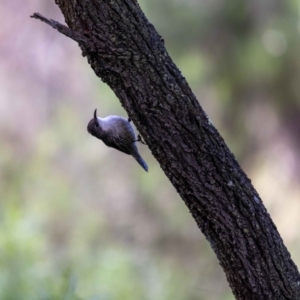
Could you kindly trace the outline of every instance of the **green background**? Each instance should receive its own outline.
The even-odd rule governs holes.
[[[87,133],[86,127],[96,107],[100,116],[118,114],[126,117],[126,113],[110,89],[96,77],[75,43],[39,21],[28,18],[35,11],[63,23],[63,17],[54,2],[49,0],[0,0],[0,134],[0,300],[86,299],[91,300],[169,300],[234,300],[226,279],[210,246],[194,222],[183,202],[169,182],[146,146],[140,145],[140,152],[149,165],[148,175],[132,158],[105,146]],[[300,41],[299,1],[187,0],[145,0],[139,2],[146,15],[164,38],[167,49],[189,83],[201,104],[256,187],[279,230],[295,262],[300,266],[300,161],[299,157],[300,143]]]

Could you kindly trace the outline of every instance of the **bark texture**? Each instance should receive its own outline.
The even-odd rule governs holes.
[[[253,299],[257,300],[276,299],[300,299],[300,275],[275,226],[265,208],[258,194],[217,131],[201,107],[184,78],[167,53],[162,38],[148,21],[135,0],[55,0],[65,17],[68,27],[47,19],[36,13],[33,17],[40,19],[77,42],[97,75],[112,88],[166,174],[190,210],[199,227],[206,237],[216,254],[225,273],[236,299]]]

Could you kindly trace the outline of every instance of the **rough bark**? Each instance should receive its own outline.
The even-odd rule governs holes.
[[[256,191],[228,148],[220,135],[201,107],[184,78],[167,53],[162,38],[148,21],[135,0],[55,0],[65,17],[68,27],[35,13],[33,16],[47,23],[69,37],[77,41],[84,55],[97,75],[112,88],[166,174],[190,210],[199,227],[213,248],[223,268],[236,299],[257,299],[261,300],[272,299],[300,299],[300,275],[276,228]]]

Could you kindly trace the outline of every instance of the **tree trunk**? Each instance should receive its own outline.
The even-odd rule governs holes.
[[[265,208],[258,194],[226,145],[216,129],[201,107],[186,81],[169,56],[165,49],[163,40],[146,18],[136,0],[56,0],[69,27],[47,19],[37,13],[32,16],[47,23],[62,33],[77,41],[84,55],[97,75],[112,88],[162,168],[190,210],[199,227],[211,245],[223,268],[236,299],[273,299],[300,299],[300,275],[275,226]]]

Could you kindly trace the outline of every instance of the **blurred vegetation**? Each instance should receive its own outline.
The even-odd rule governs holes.
[[[63,18],[53,1],[30,0],[25,2],[0,0],[1,5],[0,16],[3,21],[0,33],[3,42],[0,49],[0,117],[1,139],[0,174],[0,300],[88,299],[92,300],[141,299],[187,300],[216,299],[229,300],[233,299],[225,277],[212,250],[196,226],[187,209],[145,146],[139,147],[151,170],[147,175],[133,159],[105,146],[87,134],[86,126],[97,106],[99,115],[118,114],[127,116],[112,92],[93,73],[74,42],[62,36],[44,24],[28,17],[35,11],[62,22]],[[166,47],[190,84],[199,101],[223,136],[260,193],[296,263],[300,266],[300,217],[299,163],[300,131],[300,62],[299,1],[252,1],[248,3],[240,0],[139,0],[143,10],[165,40]]]

